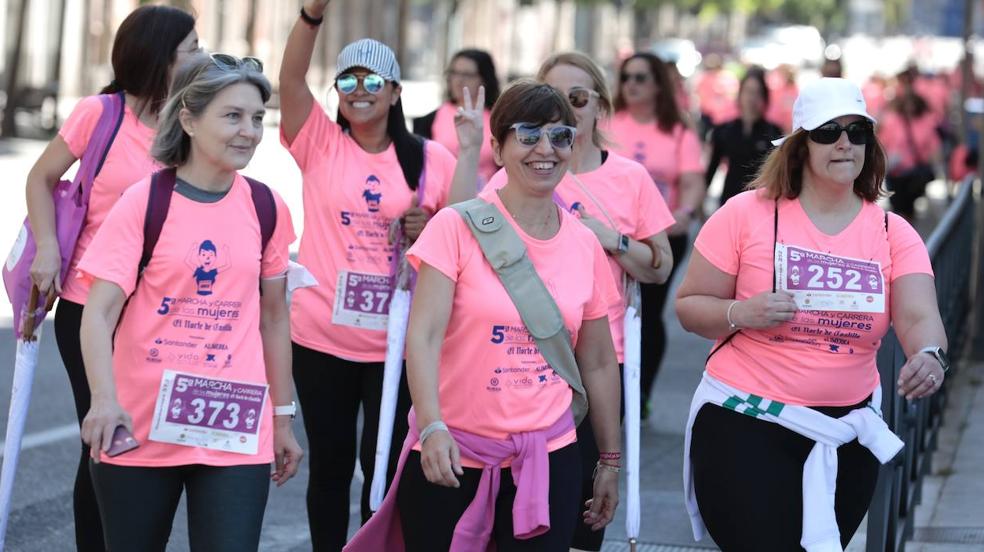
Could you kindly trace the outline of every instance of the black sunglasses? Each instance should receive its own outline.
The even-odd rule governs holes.
[[[808,132],[811,140],[819,144],[829,145],[837,142],[840,138],[842,132],[846,131],[850,143],[856,145],[864,145],[868,143],[873,134],[873,127],[868,121],[854,121],[846,126],[842,126],[834,121],[830,121]]]
[[[575,108],[582,108],[586,106],[592,96],[599,96],[599,93],[594,90],[590,90],[585,88],[577,87],[571,89],[568,93],[568,98],[571,104]]]
[[[620,76],[620,82],[624,84],[630,81],[633,81],[637,84],[644,84],[649,79],[649,75],[646,73],[622,73]]]

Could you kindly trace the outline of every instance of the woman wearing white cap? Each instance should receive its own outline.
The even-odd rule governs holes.
[[[349,514],[349,493],[356,455],[357,418],[360,405],[364,413],[360,464],[365,477],[362,496],[363,521],[369,517],[368,493],[372,477],[387,335],[386,330],[394,267],[399,260],[401,244],[416,239],[430,215],[443,206],[474,195],[482,127],[481,108],[472,111],[469,99],[459,112],[459,164],[444,147],[407,132],[400,97],[400,67],[391,49],[376,40],[363,39],[347,45],[338,56],[335,84],[340,99],[337,122],[332,121],[314,98],[305,81],[316,38],[329,1],[307,0],[286,44],[280,76],[281,137],[303,173],[305,225],[298,258],[316,277],[320,285],[295,291],[291,308],[294,374],[310,448],[310,473],[307,500],[312,542],[314,550],[340,550],[346,539]],[[400,390],[392,439],[399,444],[405,438],[409,395],[404,377]],[[393,446],[389,474],[391,479],[399,449]],[[391,239],[391,225],[397,230],[397,239]]]
[[[844,79],[823,78],[803,88],[794,105],[793,130],[768,157],[752,188],[728,201],[702,228],[675,306],[682,324],[689,330],[716,341],[692,403],[685,446],[684,478],[695,539],[707,530],[722,550],[811,551],[841,550],[849,542],[865,514],[874,491],[879,463],[889,461],[903,446],[879,417],[881,389],[875,357],[882,337],[892,323],[908,358],[897,383],[898,392],[909,400],[930,395],[941,386],[947,366],[946,337],[938,311],[932,270],[924,242],[903,218],[885,212],[873,202],[881,195],[886,161],[859,88]]]

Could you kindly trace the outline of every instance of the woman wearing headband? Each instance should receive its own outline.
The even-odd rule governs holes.
[[[186,492],[190,546],[194,550],[226,551],[257,550],[271,476],[279,487],[296,473],[302,454],[291,429],[293,388],[290,367],[289,318],[286,300],[286,270],[294,234],[288,208],[267,186],[241,176],[263,134],[264,105],[272,91],[258,60],[216,54],[196,59],[177,73],[172,94],[163,110],[152,154],[165,169],[129,188],[113,208],[78,267],[92,284],[82,319],[81,340],[93,400],[82,427],[82,438],[93,450],[92,474],[108,550],[164,551],[182,492]]]
[[[337,121],[332,121],[314,98],[305,80],[328,0],[307,0],[287,41],[280,73],[281,139],[302,171],[305,221],[298,258],[313,274],[320,285],[297,290],[291,301],[291,323],[294,373],[310,448],[310,475],[306,502],[314,550],[338,550],[344,545],[348,531],[350,488],[355,464],[357,421],[360,408],[365,412],[359,454],[364,481],[362,491],[362,521],[370,517],[369,492],[373,473],[386,349],[389,305],[403,241],[414,241],[431,215],[444,205],[474,196],[481,137],[481,107],[472,111],[468,93],[458,116],[459,127],[467,120],[471,131],[458,135],[461,146],[458,161],[441,145],[408,133],[403,113],[400,67],[392,50],[378,41],[363,38],[344,47],[338,56],[334,89],[340,94]],[[405,378],[401,381],[392,440],[401,443],[407,431],[406,416],[410,404]],[[391,478],[399,450],[392,446],[388,473]],[[391,240],[391,229],[407,238]]]
[[[684,477],[695,539],[707,530],[722,550],[839,550],[847,546],[865,514],[875,489],[879,465],[890,460],[903,446],[879,417],[882,388],[875,360],[881,339],[892,325],[908,358],[894,387],[910,401],[938,391],[947,368],[947,341],[937,306],[933,275],[926,247],[911,226],[899,216],[885,213],[875,202],[881,195],[886,161],[860,90],[847,80],[825,77],[803,88],[794,105],[794,129],[768,157],[751,190],[738,194],[711,216],[696,239],[695,250],[675,303],[680,321],[686,329],[716,341],[692,403],[685,445]]]

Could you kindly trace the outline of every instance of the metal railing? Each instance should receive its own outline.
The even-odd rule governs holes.
[[[946,381],[941,389],[930,398],[908,401],[896,393],[896,383],[906,358],[894,331],[890,331],[883,339],[877,359],[883,390],[882,407],[887,424],[905,443],[905,449],[894,460],[881,467],[873,501],[869,509],[866,551],[871,552],[902,552],[914,529],[914,510],[921,500],[923,476],[930,471],[932,454],[935,449],[947,395]],[[934,271],[938,302],[948,339],[952,362],[951,371],[959,369],[960,355],[970,328],[972,266],[975,223],[974,180],[969,177],[963,181],[958,194],[927,241],[927,246]]]

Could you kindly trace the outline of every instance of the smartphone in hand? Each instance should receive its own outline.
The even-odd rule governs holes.
[[[110,446],[105,454],[110,457],[114,457],[132,450],[138,447],[139,443],[124,425],[120,425],[115,428]]]

